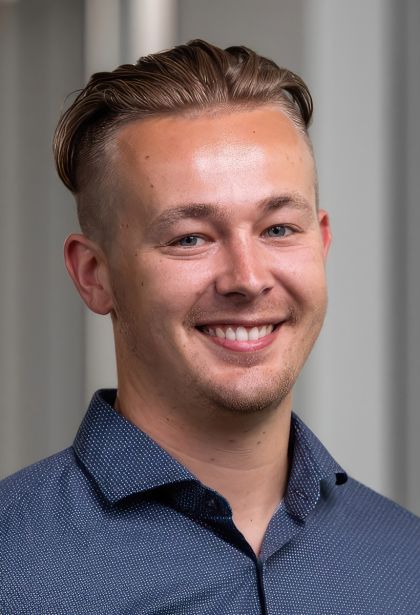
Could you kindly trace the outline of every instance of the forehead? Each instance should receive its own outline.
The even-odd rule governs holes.
[[[127,199],[133,198],[148,208],[169,207],[173,204],[190,201],[222,204],[243,202],[249,199],[261,200],[273,196],[279,191],[302,192],[302,197],[314,202],[314,167],[311,152],[305,137],[285,113],[277,107],[261,107],[255,109],[186,116],[169,116],[131,122],[119,129],[112,144],[112,160],[120,185]]]

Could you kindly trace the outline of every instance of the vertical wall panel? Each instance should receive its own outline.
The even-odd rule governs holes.
[[[315,374],[305,392],[305,414],[310,422],[321,429],[324,441],[353,475],[383,493],[393,496],[393,486],[389,479],[394,456],[390,454],[392,442],[390,432],[393,392],[389,376],[392,365],[392,323],[389,311],[392,295],[394,245],[390,241],[390,188],[392,184],[390,153],[392,132],[390,122],[390,94],[392,90],[387,68],[390,45],[389,3],[381,0],[330,3],[326,0],[307,4],[306,25],[307,54],[306,63],[309,81],[316,103],[316,111],[313,135],[318,162],[321,206],[330,212],[334,238],[329,260],[330,304],[326,325],[309,367]]]
[[[0,315],[0,388],[2,392],[0,408],[0,476],[4,476],[18,467],[21,462],[21,435],[19,427],[19,393],[21,386],[19,375],[19,349],[16,339],[19,323],[19,313],[17,309],[18,295],[18,281],[16,266],[19,261],[18,222],[19,218],[16,204],[18,200],[19,166],[17,135],[19,120],[16,110],[19,76],[18,53],[18,16],[15,6],[0,5],[0,67],[1,81],[8,84],[0,97],[0,130],[2,145],[0,152],[0,285],[1,290],[0,301],[1,308]]]
[[[63,262],[62,247],[66,235],[75,225],[74,205],[66,190],[60,184],[55,172],[51,148],[51,140],[62,102],[69,91],[80,86],[82,75],[82,6],[80,1],[68,0],[58,3],[51,0],[0,5],[1,39],[1,83],[8,83],[2,90],[0,115],[2,127],[1,155],[2,179],[0,186],[1,212],[1,318],[2,342],[0,346],[1,425],[0,472],[2,476],[70,444],[82,414],[81,391],[83,377],[82,326],[81,305],[67,278]]]
[[[407,307],[404,321],[406,325],[407,354],[406,369],[407,379],[401,401],[407,407],[406,444],[405,450],[407,495],[407,505],[420,516],[420,342],[420,176],[420,124],[419,120],[420,100],[420,39],[419,35],[420,25],[420,3],[416,0],[406,0],[407,13],[401,42],[406,54],[405,61],[406,71],[405,110],[400,114],[399,123],[406,122],[405,128],[407,152],[405,170],[406,202],[396,201],[395,208],[406,207],[406,227],[407,231],[406,244],[407,272],[406,277],[407,299]],[[398,235],[400,231],[398,224],[393,231]]]
[[[222,47],[238,44],[245,44],[274,59],[280,63],[297,72],[303,72],[304,49],[302,42],[302,31],[305,0],[261,0],[257,2],[253,0],[230,1],[214,0],[210,3],[206,0],[179,0],[179,42],[185,42],[194,38],[203,38]]]
[[[126,0],[125,24],[126,36],[125,54],[128,62],[135,62],[139,57],[168,48],[176,44],[178,9],[177,0]]]

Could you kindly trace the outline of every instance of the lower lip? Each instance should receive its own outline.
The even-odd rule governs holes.
[[[215,344],[224,348],[237,352],[251,352],[260,350],[270,345],[274,340],[279,330],[281,325],[278,325],[271,333],[257,340],[240,341],[236,340],[229,340],[225,338],[219,338],[215,336],[211,336],[202,332],[200,333]]]

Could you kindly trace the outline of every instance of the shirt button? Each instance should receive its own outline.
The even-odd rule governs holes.
[[[212,512],[216,512],[218,509],[218,504],[215,497],[208,497],[206,502],[206,506],[209,511]]]

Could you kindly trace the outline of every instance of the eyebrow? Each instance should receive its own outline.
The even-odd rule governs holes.
[[[169,228],[178,221],[185,219],[198,219],[213,218],[223,222],[227,217],[227,212],[212,204],[196,203],[187,204],[178,206],[165,211],[152,221],[149,227],[155,230],[163,231]]]
[[[287,207],[309,213],[313,212],[314,208],[308,200],[298,193],[289,193],[287,194],[268,198],[259,203],[258,205],[264,213],[270,211],[282,209]]]
[[[229,213],[219,205],[208,203],[187,203],[189,204],[180,205],[165,211],[156,218],[150,223],[149,228],[155,231],[163,232],[180,220],[189,219],[202,219],[211,218],[216,221],[223,222],[229,218]],[[307,213],[311,213],[313,209],[312,204],[299,194],[293,193],[271,197],[263,200],[256,204],[257,209],[263,214],[272,211],[288,208],[297,209]]]

